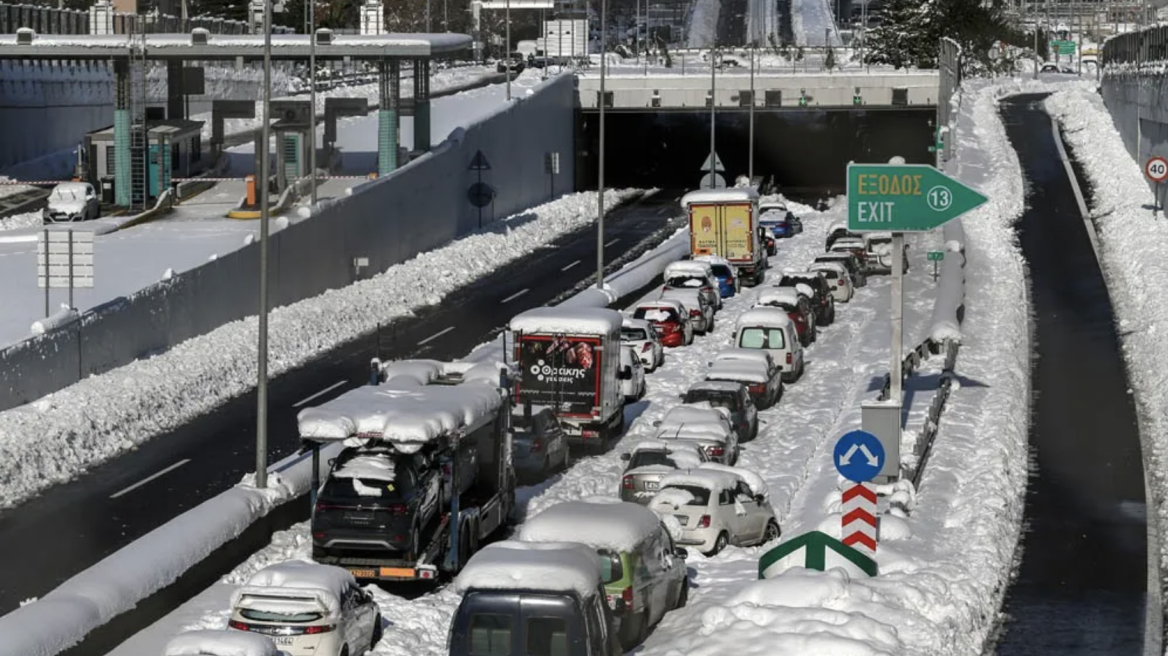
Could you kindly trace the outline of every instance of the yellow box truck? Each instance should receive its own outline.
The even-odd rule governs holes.
[[[688,193],[681,199],[681,205],[688,212],[691,243],[691,256],[716,255],[726,259],[736,267],[740,280],[745,284],[752,286],[762,282],[767,263],[766,255],[758,222],[758,208],[759,196],[753,188],[734,188],[730,189],[700,190]]]

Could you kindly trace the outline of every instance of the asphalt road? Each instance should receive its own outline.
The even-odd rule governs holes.
[[[1017,227],[1022,251],[1029,265],[1037,357],[1033,366],[1034,407],[1030,435],[1033,468],[1027,494],[1021,566],[1006,598],[1004,634],[996,652],[1002,656],[1143,654],[1143,628],[1147,567],[1143,473],[1138,426],[1115,330],[1110,299],[1053,135],[1051,121],[1038,103],[1045,95],[1025,95],[1003,101],[1003,114],[1010,140],[1017,151],[1028,183],[1027,208]]]
[[[0,513],[0,615],[16,608],[21,600],[43,595],[73,575],[181,513],[232,486],[254,468],[255,394],[251,392],[98,468],[75,481],[56,487],[16,508]],[[269,386],[271,463],[298,450],[296,415],[300,408],[321,403],[368,381],[368,365],[371,357],[457,359],[498,333],[516,313],[547,304],[595,275],[596,229],[592,227],[573,234],[448,296],[440,306],[423,309],[411,318],[337,348],[305,366],[276,378]],[[670,219],[680,216],[679,192],[664,192],[610,213],[605,226],[607,266],[657,244],[667,236]]]

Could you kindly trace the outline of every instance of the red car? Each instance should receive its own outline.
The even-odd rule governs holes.
[[[678,347],[691,344],[694,338],[693,326],[690,321],[688,312],[680,302],[668,299],[660,299],[655,301],[645,302],[636,306],[633,311],[633,318],[645,320],[652,324],[660,338],[661,343],[668,347]]]
[[[776,307],[785,310],[795,326],[800,343],[805,347],[816,340],[814,317],[807,298],[799,293],[792,287],[773,287],[760,292],[755,306]]]

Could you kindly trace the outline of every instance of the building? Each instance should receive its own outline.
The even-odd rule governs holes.
[[[172,177],[189,177],[202,171],[209,165],[202,150],[201,135],[203,121],[179,120],[151,120],[147,122],[149,138],[150,165],[148,179],[148,197],[156,198],[169,186]],[[101,184],[113,179],[116,175],[114,140],[114,127],[111,126],[88,133],[85,138],[84,146],[88,163],[88,180],[106,193],[106,186],[112,194],[112,184]],[[143,176],[130,174],[136,185],[140,185]],[[133,193],[137,198],[141,193],[135,189]],[[137,160],[132,154],[131,161]],[[104,202],[114,202],[104,198]]]

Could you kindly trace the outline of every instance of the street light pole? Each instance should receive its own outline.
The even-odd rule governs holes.
[[[597,248],[597,289],[604,290],[604,229],[605,207],[604,203],[605,189],[605,118],[606,96],[606,16],[607,0],[601,0],[601,10],[600,14],[601,28],[601,37],[600,50],[601,58],[600,81],[599,116],[599,138],[598,157],[599,161],[598,182],[598,225]]]
[[[317,178],[316,159],[317,155],[316,138],[316,82],[315,75],[316,71],[315,62],[315,19],[314,10],[315,0],[308,0],[310,48],[310,90],[311,128],[309,134],[310,147],[309,152],[309,164],[311,180],[311,188],[310,197],[311,203],[314,207],[318,201],[317,190]]]
[[[510,16],[510,0],[507,0],[505,12],[505,34],[504,57],[506,73],[506,100],[510,101],[512,99],[511,90],[511,71],[513,62],[511,61],[510,47],[511,42],[510,37],[510,29],[511,25]]]
[[[263,119],[261,127],[260,154],[261,167],[259,184],[261,218],[260,231],[260,283],[258,317],[258,357],[256,459],[255,487],[262,489],[267,487],[268,375],[268,266],[270,210],[268,188],[270,173],[270,113],[271,91],[271,0],[266,0],[263,23],[264,37],[263,78]]]
[[[748,150],[748,178],[752,183],[754,179],[754,151],[755,109],[756,100],[755,95],[755,67],[756,45],[752,42],[750,53],[750,96],[749,119]]]
[[[715,142],[715,122],[716,100],[716,72],[715,60],[716,46],[711,46],[710,54],[711,72],[710,103],[710,154],[709,158],[710,166],[709,176],[710,176],[709,188],[714,190],[717,172]]]

